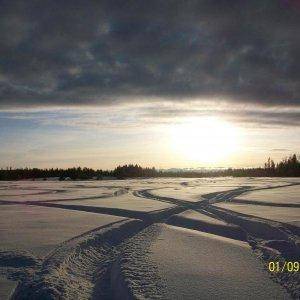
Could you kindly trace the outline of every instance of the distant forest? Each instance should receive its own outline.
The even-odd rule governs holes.
[[[85,168],[77,167],[65,169],[51,168],[52,169],[22,168],[14,169],[12,168],[0,169],[0,180],[10,180],[41,179],[56,178],[60,180],[81,180],[96,179],[94,180],[111,179],[140,178],[147,177],[219,177],[223,176],[244,177],[300,177],[300,162],[295,154],[285,158],[277,164],[269,157],[263,167],[255,168],[241,168],[235,169],[231,168],[219,170],[203,171],[165,171],[157,170],[154,168],[144,168],[138,165],[129,165],[119,166],[112,171],[102,170],[100,169],[96,170],[89,168]]]

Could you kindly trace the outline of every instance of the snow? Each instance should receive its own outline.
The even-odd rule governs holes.
[[[298,204],[300,208],[300,185],[296,185],[294,186],[290,186],[278,188],[268,189],[258,190],[250,192],[239,197],[238,198],[239,200],[256,201],[267,203],[290,204]]]
[[[21,195],[37,195],[45,193],[49,193],[48,192],[47,190],[29,189],[9,189],[3,190],[5,189],[0,189],[0,200],[2,196],[3,197],[12,196],[17,196],[17,197]]]
[[[128,194],[113,198],[98,199],[79,201],[81,200],[73,201],[66,201],[60,202],[60,204],[67,205],[79,205],[86,206],[110,208],[123,209],[135,211],[147,212],[159,210],[168,208],[173,207],[173,205],[166,203],[153,200],[136,197],[131,194]]]
[[[14,291],[14,299],[37,297],[41,299],[165,299],[284,299],[290,298],[282,291],[283,286],[295,298],[300,297],[299,274],[274,274],[273,280],[265,269],[269,258],[284,260],[289,253],[299,253],[300,212],[299,189],[300,178],[156,178],[92,181],[22,181],[0,182],[0,299],[6,299]],[[16,280],[21,282],[16,288]]]
[[[300,208],[291,207],[277,207],[257,205],[246,204],[230,203],[219,203],[214,205],[215,206],[226,209],[236,212],[262,218],[271,220],[285,223],[297,226],[300,226]]]
[[[124,280],[127,285],[127,295],[129,290],[136,298],[143,299],[147,298],[174,299],[281,299],[290,299],[283,289],[271,280],[267,272],[253,254],[248,244],[206,233],[200,233],[186,229],[181,229],[167,225],[152,225],[156,227],[147,231],[149,237],[142,232],[130,241],[123,255],[125,261],[119,261],[120,265],[116,272],[119,272],[118,280]],[[141,242],[141,235],[145,246],[137,247]],[[151,271],[145,272],[146,265]]]
[[[187,210],[182,213],[174,215],[168,219],[167,223],[170,224],[182,227],[210,233],[217,234],[221,236],[229,237],[235,239],[242,240],[246,240],[246,235],[239,227],[232,224],[229,224],[223,221],[218,219],[214,215],[213,217],[206,212],[199,210],[196,211],[192,210]]]
[[[226,191],[236,188],[237,187],[231,186],[217,186],[211,185],[213,186],[198,186],[186,187],[166,188],[158,189],[149,191],[152,195],[160,197],[167,197],[176,199],[186,201],[196,202],[201,200],[204,195],[217,192]]]
[[[300,178],[282,177],[278,177],[274,178],[270,177],[244,177],[240,178],[231,178],[232,182],[234,182],[238,185],[245,185],[254,187],[259,188],[268,188],[272,187],[288,185],[294,183],[300,183]]]
[[[14,292],[13,299],[67,299],[71,300],[76,299],[112,299],[107,294],[111,287],[109,282],[107,282],[110,270],[110,264],[116,257],[116,248],[121,241],[135,234],[143,228],[142,222],[137,220],[126,220],[126,219],[114,223],[109,226],[104,226],[76,237],[58,246],[51,254],[47,256],[40,268],[34,274],[34,276],[28,276],[18,286]]]
[[[28,251],[39,257],[43,257],[60,244],[66,240],[98,227],[121,220],[123,218],[85,212],[73,211],[56,208],[51,208],[34,206],[16,205],[0,205],[0,249],[5,250],[23,250]]]
[[[156,240],[152,247],[152,254],[151,258],[156,262],[159,272],[166,283],[166,299],[244,299],[248,298],[257,299],[282,299],[286,296],[282,289],[275,285],[270,279],[266,271],[253,255],[248,244],[204,233],[198,233],[184,229],[175,228],[164,225],[159,236]]]
[[[176,216],[189,220],[197,221],[201,221],[218,225],[226,225],[226,223],[225,222],[212,217],[208,215],[202,213],[198,211],[190,210],[186,210],[188,211],[184,211],[184,212],[177,215]]]
[[[91,188],[87,187],[74,189],[75,188],[67,188],[61,187],[61,189],[51,189],[47,191],[43,190],[38,191],[35,189],[28,190],[30,189],[23,190],[13,189],[8,191],[7,195],[1,193],[0,200],[5,201],[21,202],[32,201],[30,202],[39,201],[67,200],[78,199],[84,199],[97,198],[110,197],[119,194],[127,192],[118,188],[109,188],[103,187]]]

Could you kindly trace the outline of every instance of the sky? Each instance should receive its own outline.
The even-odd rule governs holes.
[[[292,153],[300,153],[300,0],[225,0],[171,1],[29,1],[0,1],[0,167],[59,167],[86,166],[95,168],[110,169],[120,164],[133,163],[160,168],[237,167],[261,166],[269,155],[277,161]]]

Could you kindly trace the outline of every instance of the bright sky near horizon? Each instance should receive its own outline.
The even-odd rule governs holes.
[[[298,145],[300,130],[296,127],[277,125],[262,125],[258,123],[250,123],[222,117],[222,113],[210,113],[202,116],[178,117],[170,116],[162,118],[155,115],[149,115],[144,112],[154,107],[152,104],[147,106],[125,105],[116,107],[79,109],[62,109],[0,112],[0,119],[1,129],[0,136],[1,142],[0,155],[0,167],[23,167],[27,166],[38,167],[57,167],[86,166],[96,168],[111,169],[119,164],[136,163],[146,166],[154,166],[158,168],[187,167],[245,167],[262,165],[268,156],[278,160],[285,156],[298,151]],[[160,112],[164,111],[161,106]]]
[[[269,155],[276,161],[293,153],[300,153],[300,10],[297,1],[266,0],[240,1],[229,0],[173,1],[74,1],[20,1],[1,2],[0,36],[0,167],[57,167],[84,166],[96,168],[110,169],[120,164],[133,163],[160,168],[185,167],[242,167],[261,166]]]

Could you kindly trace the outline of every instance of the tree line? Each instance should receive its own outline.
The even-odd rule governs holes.
[[[219,170],[205,171],[166,171],[156,170],[154,167],[150,168],[144,168],[136,164],[136,165],[131,164],[117,167],[112,171],[97,169],[76,167],[64,169],[58,168],[41,169],[35,168],[12,168],[0,169],[0,180],[11,180],[38,179],[57,178],[61,180],[72,179],[72,180],[103,179],[110,179],[114,178],[118,179],[150,177],[218,177],[222,176],[245,177],[300,177],[300,162],[295,153],[292,155],[283,159],[277,164],[269,157],[263,167],[255,168],[239,168],[233,169],[231,168]]]

